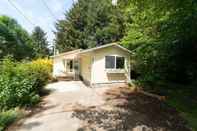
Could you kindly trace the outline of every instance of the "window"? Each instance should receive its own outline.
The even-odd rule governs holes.
[[[116,69],[124,69],[125,60],[124,57],[118,57],[117,55],[116,60]]]
[[[124,57],[114,56],[106,56],[105,59],[105,68],[108,69],[124,69],[125,65],[125,58]]]
[[[106,62],[105,66],[108,70],[110,68],[115,68],[115,56],[106,56],[105,59],[105,64]]]

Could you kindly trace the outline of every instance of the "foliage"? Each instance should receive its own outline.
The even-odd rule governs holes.
[[[46,33],[39,27],[35,27],[34,31],[32,32],[32,36],[30,36],[26,30],[21,27],[22,26],[18,24],[17,21],[7,16],[0,16],[0,58],[1,60],[4,56],[11,55],[16,59],[18,60],[25,59],[31,59],[37,57],[45,57],[49,55],[50,51],[48,47],[48,42],[46,37]]]
[[[187,121],[188,119],[189,125],[194,129],[192,130],[197,130],[196,124],[197,120],[196,103],[196,91],[197,69],[196,71],[197,63],[197,54],[196,37],[197,23],[195,22],[197,19],[197,2],[194,0],[148,0],[144,1],[140,0],[131,0],[130,4],[128,4],[127,13],[132,15],[132,23],[128,25],[127,33],[124,37],[121,42],[125,47],[127,47],[133,51],[132,59],[133,61],[132,66],[135,71],[141,75],[137,80],[137,84],[139,84],[143,86],[145,90],[151,91],[153,90],[157,90],[157,93],[167,96],[167,103],[176,108]],[[158,81],[160,83],[175,83],[184,84],[181,86],[172,86],[172,84],[163,86],[157,85]],[[193,85],[192,87],[187,85]]]
[[[42,58],[44,59],[38,59],[33,61],[28,64],[26,64],[24,65],[28,67],[25,70],[26,73],[33,76],[35,79],[36,77],[36,83],[37,85],[35,86],[39,87],[40,90],[39,91],[41,94],[42,88],[40,87],[44,87],[44,85],[49,81],[47,80],[51,80],[52,79],[51,75],[52,69],[52,60],[51,60],[47,58]]]
[[[30,58],[34,57],[34,51],[32,45],[32,41],[28,33],[13,19],[9,17],[5,16],[0,16],[0,58],[2,58],[7,55],[13,55],[13,57],[19,60],[23,58]]]
[[[0,131],[4,131],[5,128],[21,116],[21,113],[17,110],[19,109],[13,109],[11,110],[0,112]]]
[[[197,48],[195,43],[196,39],[196,33],[197,25],[195,21],[197,20],[197,2],[192,0],[183,0],[181,1],[177,0],[173,1],[167,0],[161,0],[157,1],[155,0],[139,1],[133,0],[128,11],[133,15],[133,23],[128,26],[128,30],[127,35],[123,38],[122,43],[125,46],[131,49],[134,53],[133,58],[135,61],[134,67],[137,72],[141,74],[141,82],[148,82],[149,84],[159,80],[166,81],[170,81],[184,84],[194,82],[197,78],[197,70],[194,68],[197,66],[196,57]]]
[[[42,63],[47,63],[47,59],[45,60],[39,60],[29,63],[26,62],[22,63],[15,62],[9,58],[7,58],[2,61],[0,73],[0,110],[4,109],[8,109],[19,106],[30,106],[37,103],[39,100],[39,95],[41,92],[43,87],[46,83],[50,77],[51,68],[51,64],[44,64]]]
[[[32,61],[31,60],[31,64],[38,66],[43,66],[41,67],[45,68],[46,72],[49,72],[47,73],[52,72],[52,66],[53,64],[51,59],[45,58],[40,58]]]
[[[36,57],[44,57],[49,56],[50,50],[49,52],[49,47],[48,47],[49,45],[46,37],[46,33],[39,27],[37,27],[39,26],[35,27],[31,36],[33,41],[33,46],[36,53]]]
[[[57,48],[61,51],[69,50],[77,48],[87,48],[96,46],[112,42],[118,41],[124,36],[125,32],[126,25],[124,23],[129,20],[127,16],[122,15],[124,10],[121,10],[124,8],[124,4],[122,4],[118,6],[114,6],[111,4],[111,0],[100,0],[102,1],[94,0],[80,0],[74,4],[72,8],[66,13],[65,18],[66,19],[58,21],[56,27],[57,30],[56,35],[56,42]]]

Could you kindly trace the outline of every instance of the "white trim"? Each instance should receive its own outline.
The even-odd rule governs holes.
[[[121,80],[119,81],[115,81],[103,82],[96,82],[92,83],[92,85],[99,84],[109,84],[122,83],[129,83],[125,80]]]
[[[95,60],[95,53],[91,58],[91,64],[89,65],[91,65],[90,69],[91,67],[90,72],[91,70],[90,75],[91,75],[90,78],[90,85],[92,85],[93,81],[94,77],[93,79],[94,74],[94,70],[93,67]]]
[[[70,51],[56,55],[50,57],[53,58],[62,56],[76,53],[77,54],[81,54],[94,51],[95,50],[96,50],[108,47],[113,46],[115,46],[129,53],[133,53],[131,51],[124,47],[116,43],[110,43],[112,44],[107,44],[100,46],[88,49],[84,50],[82,49],[78,49],[71,51]]]
[[[63,53],[57,55],[51,56],[53,58],[62,56],[76,53],[77,54],[81,51],[83,50],[81,49],[75,49],[77,50],[70,51]]]
[[[118,74],[116,73],[120,74],[118,73],[122,74],[125,74],[126,73],[125,69],[106,69],[104,70],[108,73],[112,73],[113,75],[113,73]]]
[[[129,53],[133,53],[131,51],[127,49],[116,43],[110,43],[112,44],[108,44],[101,46],[99,46],[97,47],[84,50],[79,53],[80,54],[91,52],[95,50],[96,50],[108,47],[113,46],[115,46]]]
[[[118,44],[116,44],[116,46],[128,52],[128,53],[132,53],[133,52],[124,47]]]
[[[126,68],[126,57],[125,56],[117,55],[106,55],[105,58],[105,70],[125,70]],[[115,58],[114,65],[115,63],[114,68],[106,68],[106,56],[114,56]],[[115,67],[117,66],[117,57],[121,57],[124,58],[124,68],[119,68]]]
[[[128,76],[129,78],[128,79],[130,83],[131,79],[131,57],[129,55],[128,64],[127,62],[128,66]]]

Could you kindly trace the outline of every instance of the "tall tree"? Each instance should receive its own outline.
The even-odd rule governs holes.
[[[7,55],[12,55],[14,58],[19,60],[25,58],[30,58],[34,57],[34,51],[32,47],[32,42],[30,37],[26,30],[25,30],[13,19],[9,17],[5,16],[0,16],[0,58],[2,58]]]
[[[113,6],[111,2],[111,0],[78,0],[78,2],[74,4],[72,9],[71,9],[66,13],[65,18],[66,19],[58,21],[56,26],[57,30],[56,35],[56,43],[57,47],[60,51],[69,50],[77,48],[87,48],[105,44],[108,43],[118,41],[124,36],[125,30],[126,25],[124,24],[126,20],[125,16],[123,15],[122,14],[122,4],[117,6]]]
[[[37,27],[35,27],[32,33],[32,38],[34,46],[33,44],[33,46],[36,53],[36,57],[44,57],[49,56],[50,51],[48,46],[49,46],[47,39],[46,34],[38,25]]]
[[[142,79],[146,81],[165,80],[169,80],[175,82],[194,82],[197,78],[197,71],[195,68],[197,65],[197,53],[196,55],[197,50],[196,45],[197,37],[196,35],[197,25],[195,21],[197,20],[197,2],[193,0],[173,0],[175,1],[167,0],[130,0],[132,1],[130,5],[129,12],[133,14],[133,23],[129,27],[127,34],[122,41],[123,44],[133,50],[135,55],[134,56],[136,66],[136,70],[141,73]]]

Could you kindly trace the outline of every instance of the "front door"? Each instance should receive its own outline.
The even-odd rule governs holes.
[[[67,63],[67,72],[70,73],[68,72],[73,72],[73,60],[68,60]]]

